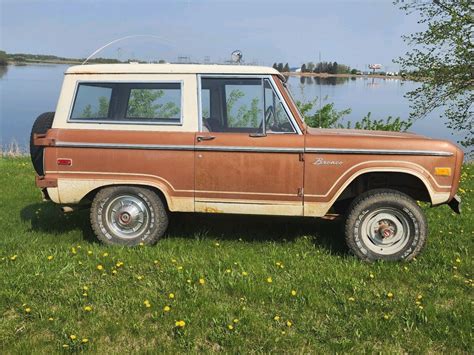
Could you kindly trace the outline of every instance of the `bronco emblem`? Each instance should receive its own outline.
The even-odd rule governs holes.
[[[325,160],[322,158],[318,158],[312,163],[315,165],[342,165],[343,163],[342,161],[330,160]]]

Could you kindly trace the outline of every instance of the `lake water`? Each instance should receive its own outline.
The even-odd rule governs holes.
[[[48,111],[55,111],[57,101],[61,88],[64,73],[68,65],[27,65],[25,66],[9,66],[5,68],[0,67],[0,144],[4,149],[14,140],[23,148],[28,148],[30,131],[34,120],[39,114]],[[336,109],[340,110],[351,107],[352,111],[344,120],[357,121],[364,117],[368,112],[372,112],[372,118],[376,119],[385,118],[389,116],[407,118],[410,111],[408,102],[404,97],[405,93],[417,87],[417,83],[395,79],[363,78],[330,78],[326,79],[290,77],[288,83],[295,99],[304,100],[310,100],[319,97],[323,98],[322,103],[334,101]],[[439,116],[439,112],[434,112],[421,120],[416,121],[410,130],[416,133],[432,137],[456,141],[457,137],[452,135],[452,131],[445,127],[443,120]]]

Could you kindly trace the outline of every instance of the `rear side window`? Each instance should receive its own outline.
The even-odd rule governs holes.
[[[112,93],[112,88],[110,87],[95,85],[90,85],[80,84],[76,98],[72,114],[72,118],[83,119],[97,118],[98,119],[107,118],[109,113],[109,109]]]
[[[77,89],[76,96],[70,119],[72,121],[95,121],[105,123],[131,123],[180,124],[182,115],[181,101],[182,91],[181,83],[80,83]]]

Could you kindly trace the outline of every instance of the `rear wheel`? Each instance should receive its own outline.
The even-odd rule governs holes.
[[[46,112],[37,117],[32,127],[30,138],[30,155],[32,162],[34,168],[38,175],[44,175],[43,159],[43,155],[44,147],[40,146],[35,146],[33,140],[34,134],[45,134],[52,126],[54,118],[55,112]]]
[[[418,255],[425,243],[427,235],[427,221],[422,211],[415,201],[407,195],[394,190],[382,189],[367,192],[355,199],[349,208],[345,226],[346,241],[348,246],[355,255],[364,260],[370,261],[379,260],[409,260]]]
[[[94,199],[91,208],[91,224],[93,229],[99,240],[107,244],[133,246],[141,243],[146,244],[154,244],[166,231],[168,224],[168,218],[167,211],[158,195],[150,189],[131,186],[118,186],[101,189]]]

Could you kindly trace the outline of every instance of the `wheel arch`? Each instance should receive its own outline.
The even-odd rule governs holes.
[[[382,188],[389,188],[406,194],[416,200],[428,202],[435,205],[445,202],[449,197],[449,193],[442,193],[436,192],[426,176],[419,172],[409,168],[372,167],[359,170],[351,175],[338,190],[333,197],[333,204],[336,205],[342,201],[352,199],[358,195],[373,189]]]
[[[171,199],[168,194],[164,194],[163,190],[164,189],[148,183],[134,182],[132,183],[108,183],[98,186],[89,192],[80,199],[80,204],[86,204],[92,201],[99,191],[103,189],[108,187],[129,186],[133,186],[138,187],[147,188],[151,190],[157,194],[165,205],[166,209],[170,210],[170,201]]]

